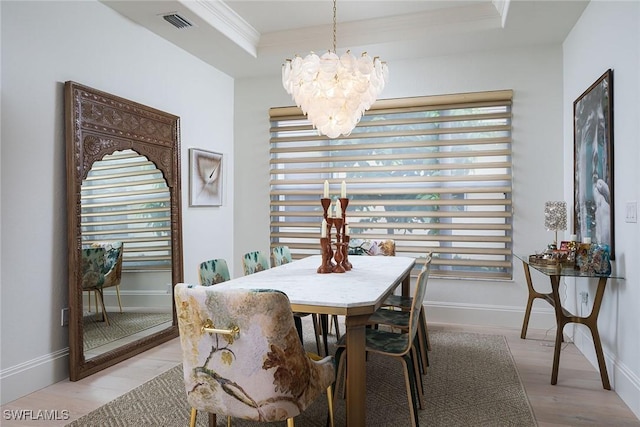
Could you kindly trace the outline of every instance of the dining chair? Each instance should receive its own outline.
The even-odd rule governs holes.
[[[178,283],[174,295],[182,353],[184,384],[188,403],[191,407],[190,426],[195,426],[198,411],[209,412],[209,425],[216,425],[216,415],[226,416],[229,424],[232,417],[261,422],[287,421],[287,426],[293,426],[295,417],[303,412],[322,394],[326,392],[328,401],[328,424],[333,426],[333,406],[332,389],[335,378],[333,358],[307,354],[298,338],[288,297],[280,291],[268,290],[219,289],[215,286],[207,287]]]
[[[104,271],[104,280],[101,289],[103,290],[109,287],[115,287],[116,291],[117,299],[120,311],[122,314],[122,306],[119,288],[121,282],[122,274],[123,252],[124,252],[123,243],[120,241],[114,241],[110,242],[95,242],[90,245],[91,248],[101,248],[103,251],[105,262],[103,267]],[[96,311],[98,308],[98,298],[99,292],[94,292]],[[91,309],[91,290],[88,290],[89,312]],[[104,294],[99,294],[102,299]]]
[[[82,286],[82,290],[89,292],[89,301],[92,291],[96,293],[96,311],[98,311],[98,295],[102,310],[102,320],[109,326],[109,322],[104,302],[103,291],[103,286],[105,282],[105,276],[108,271],[106,264],[105,248],[99,247],[90,247],[81,249],[81,264]]]
[[[244,254],[242,261],[244,274],[246,275],[253,274],[257,272],[269,269],[271,266],[269,258],[263,251],[252,251]],[[302,321],[302,317],[309,315],[309,313],[294,312],[294,321],[301,342],[304,342]],[[291,250],[282,248],[278,251],[280,263],[285,259],[287,263],[292,261],[290,251]],[[320,342],[317,318],[314,314],[313,319],[313,324],[316,341],[317,351],[320,355]],[[326,351],[324,355],[328,355],[328,351]]]
[[[220,258],[218,259],[213,259],[202,262],[199,266],[198,272],[200,285],[205,286],[209,286],[224,282],[225,281],[230,280],[230,275],[227,263],[225,259]]]
[[[349,243],[349,255],[356,255],[383,256],[395,256],[396,252],[396,248],[395,241],[391,239],[381,240],[359,239],[352,239]],[[424,308],[422,306],[420,315],[421,319],[419,332],[421,360],[421,368],[422,372],[426,372],[428,361],[428,356],[427,351],[430,350],[430,345]],[[412,298],[398,295],[390,295],[383,303],[382,310],[393,309],[398,309],[401,311],[409,311],[412,304]],[[373,317],[372,322],[377,319],[380,323],[403,324],[407,323],[406,315],[391,313],[380,312],[378,316]]]
[[[252,251],[244,254],[242,259],[242,263],[244,274],[245,275],[253,274],[260,271],[266,270],[270,268],[270,261],[268,256],[264,252],[260,251]]]
[[[320,314],[320,319],[318,319],[318,315],[314,313],[311,313],[316,339],[321,335],[324,349],[324,355],[329,355],[328,338],[328,315],[324,314]],[[273,268],[275,267],[292,262],[292,256],[289,247],[285,245],[272,247],[271,259]],[[337,316],[333,315],[332,319],[334,322],[336,330],[337,339],[339,339],[340,335]],[[309,313],[296,312],[293,314],[302,317],[308,315]],[[318,354],[320,350],[318,346]]]
[[[417,409],[424,407],[423,396],[422,378],[419,373],[418,359],[419,357],[416,344],[416,336],[420,319],[419,313],[426,290],[426,286],[429,274],[430,261],[423,266],[417,280],[409,317],[409,324],[406,332],[397,332],[371,328],[365,328],[365,352],[385,356],[399,360],[403,368],[410,415],[410,424],[415,427],[419,425]],[[339,342],[335,357],[338,362],[337,377],[339,381],[343,377],[344,364],[348,351],[344,337]]]
[[[390,299],[385,300],[386,306],[382,307],[374,312],[369,318],[368,322],[372,325],[385,325],[389,327],[406,331],[409,325],[410,312],[413,301],[413,297],[406,297],[393,295],[390,301],[397,301],[397,305],[389,305]],[[428,359],[428,350],[430,350],[430,346],[426,326],[426,320],[424,307],[422,301],[419,314],[420,317],[417,336],[419,348],[420,363],[421,373],[426,373],[429,362]],[[428,266],[432,258],[432,253],[428,252],[425,257],[424,267]]]

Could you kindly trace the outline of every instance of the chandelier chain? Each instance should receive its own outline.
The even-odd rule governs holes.
[[[337,53],[336,43],[337,37],[337,29],[336,31],[337,25],[336,16],[337,12],[337,8],[336,6],[337,0],[334,0],[333,3],[333,53]]]

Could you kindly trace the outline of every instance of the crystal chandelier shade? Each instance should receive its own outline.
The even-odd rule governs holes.
[[[373,58],[364,53],[358,59],[348,51],[339,57],[336,53],[336,5],[334,0],[333,19],[334,50],[319,56],[312,52],[303,58],[297,55],[293,60],[287,60],[282,69],[283,86],[313,125],[320,133],[332,138],[350,134],[366,111],[371,107],[384,87],[388,77],[388,66],[377,57]]]

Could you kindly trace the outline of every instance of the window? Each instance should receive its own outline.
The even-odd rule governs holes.
[[[339,194],[341,181],[346,181],[350,200],[347,211],[351,238],[395,239],[397,255],[421,258],[427,250],[433,251],[432,276],[449,278],[508,279],[512,278],[512,219],[511,110],[512,90],[413,98],[380,100],[367,112],[350,136],[332,140],[319,135],[296,107],[274,108],[270,109],[271,129],[271,241],[273,245],[287,244],[295,257],[318,253],[322,211],[319,200],[325,179],[331,183],[333,198]]]
[[[81,200],[81,219],[82,245],[87,246],[98,241],[122,241],[124,249],[123,256],[123,270],[167,270],[171,268],[171,260],[170,193],[162,173],[150,160],[132,150],[123,150],[106,156],[100,161],[94,163],[82,185]]]

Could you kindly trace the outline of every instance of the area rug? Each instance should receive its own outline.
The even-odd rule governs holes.
[[[426,408],[419,411],[421,426],[536,426],[537,424],[504,336],[442,331],[429,331],[432,349],[429,353],[430,368],[424,377]],[[68,425],[74,427],[87,426],[188,426],[189,411],[182,376],[181,364]],[[410,426],[408,404],[400,364],[378,355],[370,355],[367,362],[367,426]],[[320,398],[295,420],[296,426],[325,427],[327,410],[326,399]],[[335,419],[337,426],[345,426],[345,401],[340,399],[337,404]],[[260,426],[265,425],[233,418],[233,426]],[[197,426],[208,426],[207,414],[199,413]],[[218,417],[218,426],[226,426],[226,417]],[[285,426],[284,422],[267,425]]]
[[[114,312],[108,312],[109,325],[102,321],[101,314],[92,314],[84,316],[84,350],[87,351],[109,343],[135,334],[166,322],[172,322],[172,313],[166,313]]]

